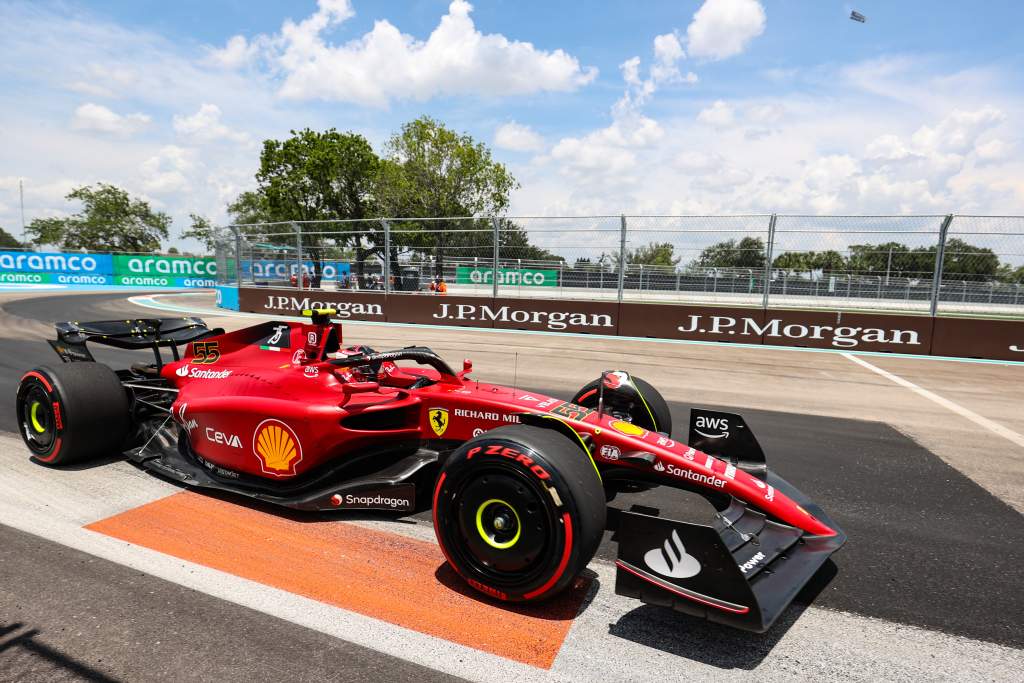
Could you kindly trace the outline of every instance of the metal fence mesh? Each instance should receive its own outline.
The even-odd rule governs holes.
[[[1024,217],[934,216],[835,216],[747,215],[711,216],[472,217],[435,219],[378,219],[228,226],[218,241],[218,272],[244,286],[280,286],[302,288],[455,295],[638,301],[750,306],[817,307],[848,310],[956,313],[1020,316],[1024,307]]]

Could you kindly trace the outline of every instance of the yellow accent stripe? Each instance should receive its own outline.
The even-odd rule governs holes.
[[[558,417],[547,414],[543,414],[541,417],[558,421],[562,423],[569,428],[576,437],[582,447],[590,460],[600,480],[603,484],[603,479],[590,450],[586,444],[573,427],[564,420]]]
[[[648,405],[642,393],[634,380],[633,385],[644,406],[648,413],[654,426],[654,431],[659,432],[659,426],[656,419]]]

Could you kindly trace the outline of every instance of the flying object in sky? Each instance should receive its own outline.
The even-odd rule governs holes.
[[[866,23],[866,17],[862,14],[854,10],[851,12],[850,19],[856,21],[860,23]]]

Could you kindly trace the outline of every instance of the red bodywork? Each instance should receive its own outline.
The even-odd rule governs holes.
[[[665,485],[714,491],[736,497],[778,519],[814,535],[833,536],[836,532],[772,486],[720,459],[663,436],[550,396],[465,379],[466,371],[448,375],[432,368],[399,366],[385,361],[375,382],[368,381],[356,369],[327,362],[343,356],[340,324],[277,323],[269,336],[266,324],[190,343],[182,361],[165,365],[161,374],[181,391],[172,408],[175,419],[189,432],[192,449],[203,458],[227,470],[283,481],[302,475],[318,467],[371,448],[410,442],[463,442],[484,431],[519,421],[522,413],[535,413],[563,421],[580,435],[590,434],[592,457],[599,471],[628,467],[647,474],[655,472]],[[655,456],[653,463],[627,458],[643,452]],[[437,383],[411,388],[423,376]],[[324,350],[340,349],[328,360]]]

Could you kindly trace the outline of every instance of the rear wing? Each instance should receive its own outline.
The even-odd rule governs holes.
[[[133,350],[152,349],[158,369],[163,367],[162,348],[169,348],[174,361],[180,360],[178,346],[211,336],[223,334],[224,330],[220,328],[210,330],[202,319],[194,317],[183,318],[141,319],[84,322],[72,321],[56,323],[57,340],[48,342],[64,362],[91,362],[95,360],[87,347],[89,342],[122,349]]]

